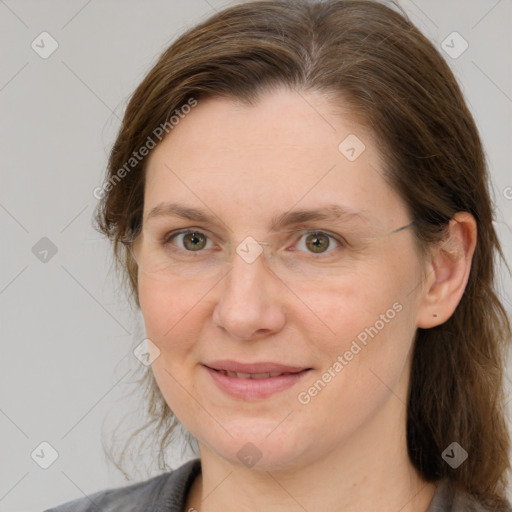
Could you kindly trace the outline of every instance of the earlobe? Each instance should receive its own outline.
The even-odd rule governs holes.
[[[434,327],[443,323],[449,319],[455,310],[461,299],[469,278],[472,260],[477,240],[477,228],[475,218],[469,212],[459,212],[450,220],[445,238],[432,249],[432,254],[422,299],[418,312],[417,326],[424,329]]]

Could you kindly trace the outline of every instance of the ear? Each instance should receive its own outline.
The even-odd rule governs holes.
[[[460,301],[466,287],[468,280],[477,239],[477,226],[474,218],[469,212],[459,212],[450,220],[445,238],[433,247],[430,260],[426,266],[425,271],[426,278],[420,304],[418,310],[417,326],[421,328],[430,328],[441,324],[450,318]]]

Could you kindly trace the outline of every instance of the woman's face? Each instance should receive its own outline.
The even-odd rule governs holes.
[[[382,178],[382,167],[372,136],[349,118],[336,115],[329,100],[317,93],[295,93],[285,90],[264,94],[255,106],[244,106],[229,99],[202,99],[149,156],[144,205],[143,234],[138,241],[139,295],[147,336],[161,351],[151,367],[167,404],[201,445],[229,462],[270,469],[299,466],[353,444],[359,436],[384,435],[404,425],[411,350],[424,290],[423,270],[410,229],[393,232],[411,221],[403,202]]]

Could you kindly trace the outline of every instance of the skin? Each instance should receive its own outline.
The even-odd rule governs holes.
[[[163,397],[180,420],[199,442],[202,470],[189,493],[186,510],[211,511],[373,511],[427,511],[436,487],[422,480],[408,459],[405,436],[407,391],[413,342],[417,327],[428,328],[443,323],[454,311],[466,286],[476,239],[476,224],[470,214],[460,212],[450,224],[448,244],[434,248],[425,260],[420,259],[411,228],[386,236],[412,220],[403,202],[382,178],[382,164],[371,134],[348,115],[342,115],[323,94],[280,90],[264,93],[253,107],[228,99],[202,99],[148,158],[142,245],[170,231],[191,227],[211,235],[211,243],[198,260],[189,259],[181,239],[173,239],[180,258],[167,281],[139,270],[139,296],[147,335],[161,352],[151,366]],[[270,361],[313,369],[295,386],[262,400],[243,400],[226,395],[216,386],[202,364],[222,358],[245,362]],[[318,263],[304,242],[306,236],[269,232],[272,217],[296,208],[317,208],[327,203],[335,203],[362,211],[371,221],[334,224],[332,220],[308,222],[293,226],[304,231],[321,230],[345,237],[351,247],[332,249],[329,263]],[[308,390],[349,347],[354,339],[397,302],[402,308],[307,404],[298,402],[298,393]],[[287,272],[262,254],[250,265],[234,251],[246,236],[273,244],[264,250],[296,249],[285,254],[299,262],[306,273]],[[215,214],[216,224],[163,216],[147,219],[152,207],[165,202],[179,203]],[[355,161],[349,161],[337,148],[349,134],[355,134],[367,147]],[[236,453],[250,441],[262,455],[253,468],[243,465]]]

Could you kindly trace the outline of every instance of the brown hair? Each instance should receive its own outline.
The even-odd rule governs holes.
[[[418,329],[414,349],[407,413],[407,440],[410,459],[425,479],[433,482],[446,476],[455,487],[462,488],[498,509],[504,505],[510,442],[506,424],[503,382],[506,349],[510,339],[510,322],[495,292],[495,252],[504,258],[494,227],[485,156],[476,126],[452,72],[438,51],[403,14],[374,0],[343,0],[312,2],[291,0],[273,1],[247,1],[219,12],[179,37],[163,54],[131,97],[109,159],[107,180],[111,180],[156,129],[191,98],[229,96],[253,105],[261,92],[284,86],[297,91],[319,91],[345,100],[377,137],[387,178],[416,220],[414,232],[423,251],[441,238],[448,223],[456,212],[469,211],[477,220],[478,238],[467,287],[455,312],[445,323],[431,329]],[[97,211],[98,228],[112,240],[115,256],[126,276],[138,307],[136,266],[127,248],[142,226],[145,157],[105,192]],[[160,462],[177,421],[161,395],[149,368],[142,380],[146,383],[151,421],[139,431],[156,424],[156,430],[163,433],[160,446]],[[458,469],[452,469],[440,455],[455,440],[469,452],[469,457]]]

